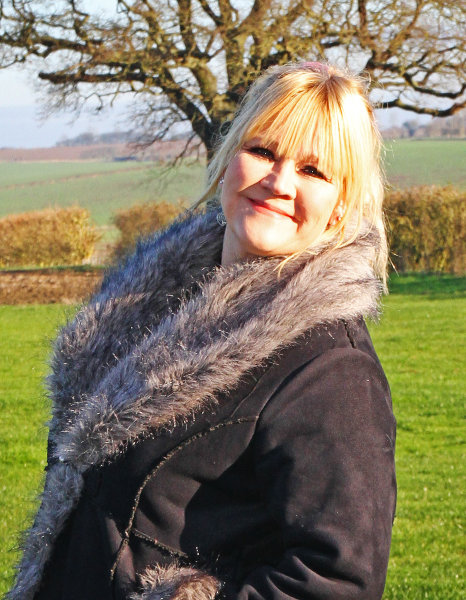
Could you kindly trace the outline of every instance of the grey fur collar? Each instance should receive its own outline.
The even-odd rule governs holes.
[[[56,342],[49,385],[55,408],[49,433],[52,444],[52,465],[48,473],[41,507],[29,535],[16,585],[8,597],[23,600],[33,597],[55,539],[78,500],[82,489],[82,475],[90,466],[109,460],[131,443],[150,432],[169,428],[214,405],[217,394],[233,387],[246,372],[306,331],[322,323],[376,314],[381,285],[373,273],[372,264],[378,241],[377,233],[367,230],[347,246],[334,251],[324,246],[315,249],[315,255],[304,254],[286,264],[278,277],[279,258],[261,259],[224,268],[218,267],[223,235],[212,211],[204,215],[190,216],[139,248],[123,267],[107,276],[100,291],[62,331]],[[59,512],[56,508],[57,494],[62,494]]]

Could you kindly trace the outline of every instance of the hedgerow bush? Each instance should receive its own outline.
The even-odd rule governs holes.
[[[7,216],[0,219],[0,268],[13,267],[36,266],[47,267],[61,265],[75,265],[82,264],[90,258],[93,252],[95,244],[99,236],[96,229],[89,221],[90,214],[88,210],[78,207],[52,208]]]
[[[402,271],[448,272],[462,274],[466,271],[465,250],[466,192],[452,187],[425,186],[389,191],[385,199],[385,212],[387,220],[392,263],[396,270]]]
[[[135,246],[138,239],[146,237],[157,230],[165,227],[181,213],[186,209],[185,201],[179,200],[174,203],[169,203],[164,201],[134,205],[129,208],[118,211],[113,218],[113,222],[120,231],[120,237],[115,247],[114,254],[114,258],[118,259],[132,250]]]

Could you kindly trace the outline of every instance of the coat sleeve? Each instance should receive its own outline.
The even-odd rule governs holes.
[[[386,574],[395,506],[396,488],[394,465],[395,425],[387,382],[378,361],[367,354],[353,348],[328,351],[287,378],[263,411],[255,438],[256,471],[266,506],[280,531],[282,543],[281,558],[274,564],[265,564],[249,573],[240,588],[224,590],[228,600],[342,599],[376,600],[382,597]]]

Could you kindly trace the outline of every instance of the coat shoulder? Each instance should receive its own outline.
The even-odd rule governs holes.
[[[328,324],[323,324],[308,331],[295,340],[294,343],[282,349],[268,360],[266,368],[262,370],[261,376],[282,380],[282,385],[286,385],[287,381],[294,378],[301,372],[314,375],[316,368],[324,376],[329,373],[329,368],[326,364],[330,357],[338,357],[341,364],[355,363],[361,367],[366,366],[373,376],[382,379],[389,395],[388,383],[385,377],[384,372],[373,345],[370,335],[363,318],[352,321],[339,320]],[[338,374],[334,372],[330,374],[334,377]]]
[[[257,426],[258,433],[272,431],[274,436],[287,436],[294,430],[311,429],[320,423],[338,436],[347,425],[354,428],[361,424],[361,435],[369,437],[377,433],[388,436],[394,446],[396,423],[392,408],[390,388],[364,320],[351,322],[341,321],[314,329],[296,341],[295,345],[286,350],[277,364],[279,372],[265,373],[264,377],[276,376],[277,380],[275,390],[263,406]]]

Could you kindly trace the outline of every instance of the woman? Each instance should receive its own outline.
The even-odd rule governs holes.
[[[361,81],[319,63],[302,63],[270,68],[249,90],[210,167],[206,200],[219,193],[222,208],[190,215],[139,247],[135,255],[106,278],[99,293],[61,333],[55,347],[50,384],[54,405],[50,429],[49,458],[42,504],[26,542],[18,579],[8,598],[25,600],[190,599],[377,599],[383,595],[395,501],[394,450],[395,427],[388,386],[362,319],[376,313],[387,256],[381,211],[382,187],[378,163],[379,135]]]

